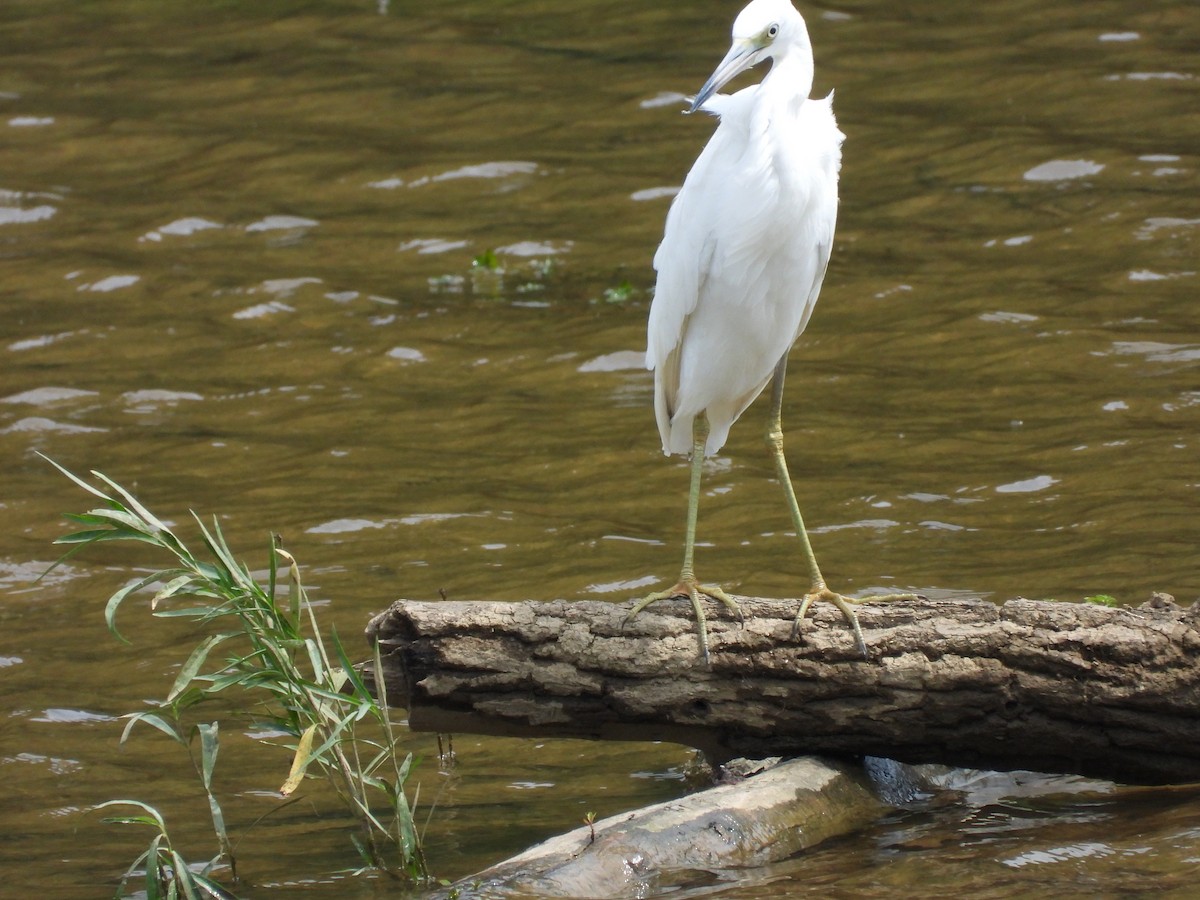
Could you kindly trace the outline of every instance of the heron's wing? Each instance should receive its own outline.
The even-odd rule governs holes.
[[[658,278],[648,321],[646,366],[656,372],[656,415],[665,450],[685,453],[691,443],[688,435],[673,443],[670,439],[670,426],[679,389],[680,351],[689,321],[712,273],[718,268],[717,254],[729,250],[729,236],[738,229],[722,228],[721,217],[713,213],[724,201],[731,160],[740,157],[747,141],[741,98],[719,95],[711,98],[704,111],[720,113],[722,122],[697,159],[668,212],[663,238],[653,259]],[[687,446],[670,446],[686,442]]]
[[[648,326],[647,367],[658,370],[681,340],[685,320],[694,310],[717,245],[717,235],[710,217],[705,214],[706,198],[702,187],[712,179],[705,175],[712,169],[713,160],[721,155],[721,146],[730,142],[719,127],[691,170],[668,212],[663,238],[654,256],[657,279]]]
[[[838,200],[836,192],[837,176],[840,171],[841,160],[840,151],[845,136],[838,127],[833,112],[833,90],[823,99],[806,101],[802,109],[801,117],[806,131],[825,134],[825,138],[814,143],[825,148],[832,154],[832,158],[820,161],[833,175],[834,195],[827,200],[829,210],[826,216],[821,217],[820,230],[813,233],[815,258],[814,276],[804,312],[799,322],[793,341],[805,330],[816,304],[830,260],[836,224]]]

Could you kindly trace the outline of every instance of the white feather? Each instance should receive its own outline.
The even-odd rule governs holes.
[[[832,96],[811,101],[812,57],[804,22],[786,0],[755,0],[735,21],[734,41],[764,34],[773,23],[781,23],[779,36],[770,46],[773,68],[763,82],[732,95],[712,95],[701,108],[719,116],[718,127],[689,173],[667,216],[664,236],[653,260],[658,279],[649,317],[646,363],[655,373],[655,412],[665,453],[688,453],[692,447],[692,422],[704,411],[711,426],[705,454],[719,452],[733,423],[767,385],[777,365],[807,325],[818,296],[830,254],[836,221],[842,136],[832,112]]]

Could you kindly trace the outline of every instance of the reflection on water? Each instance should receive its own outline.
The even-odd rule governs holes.
[[[146,560],[126,549],[78,557],[39,583],[62,513],[87,502],[32,453],[37,449],[80,471],[97,467],[135,489],[165,517],[219,513],[232,542],[258,567],[268,531],[281,531],[338,630],[351,635],[393,597],[630,598],[675,574],[685,478],[682,461],[661,458],[641,358],[654,252],[669,201],[713,125],[676,113],[726,46],[731,5],[670,3],[635,10],[583,2],[570,13],[541,2],[399,9],[357,0],[180,7],[136,0],[68,5],[9,0],[0,9],[8,65],[0,77],[0,359],[0,450],[9,462],[0,499],[0,667],[9,702],[0,762],[13,796],[2,822],[20,885],[50,898],[91,897],[136,851],[82,809],[127,794],[169,805],[182,842],[210,852],[186,763],[148,736],[117,752],[118,717],[165,690],[189,636],[125,613],[132,651],[106,640],[98,603]],[[838,242],[820,306],[794,357],[785,417],[794,475],[826,574],[843,591],[1077,598],[1101,592],[1133,604],[1162,589],[1190,602],[1197,594],[1197,237],[1197,119],[1191,3],[999,3],[984,8],[928,2],[804,8],[817,52],[817,92],[834,87],[846,145]],[[1159,791],[1072,795],[1022,806],[1007,795],[901,810],[869,832],[766,872],[723,874],[695,895],[786,896],[819,889],[863,896],[1037,893],[1079,880],[1099,893],[1180,891],[1197,852],[1192,795]],[[690,754],[682,748],[459,740],[456,769],[438,773],[428,738],[412,736],[432,814],[431,853],[439,873],[462,875],[582,818],[676,795]],[[794,597],[801,568],[761,443],[761,410],[753,408],[707,473],[697,565],[735,591]],[[292,808],[255,827],[265,853],[246,862],[258,883],[345,897],[346,883],[316,887],[345,864],[343,834]],[[269,810],[280,763],[245,740],[222,775],[247,824]]]
[[[800,897],[828,895],[874,897],[910,896],[999,898],[1048,895],[1072,897],[1149,896],[1191,897],[1195,891],[1190,871],[1196,860],[1195,789],[1120,790],[1107,783],[1015,773],[1001,776],[969,773],[952,779],[952,795],[939,795],[890,813],[865,832],[822,847],[799,858],[754,873],[753,879],[720,891],[721,897]]]

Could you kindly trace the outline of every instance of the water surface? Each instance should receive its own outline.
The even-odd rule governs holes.
[[[116,796],[160,803],[195,859],[212,852],[195,786],[175,749],[147,734],[118,750],[119,716],[164,693],[192,638],[128,608],[121,621],[131,649],[106,637],[102,600],[149,559],[123,548],[88,553],[36,584],[67,512],[88,500],[33,453],[113,475],[169,520],[217,513],[238,551],[259,568],[271,530],[299,557],[326,619],[350,635],[395,597],[629,599],[676,576],[687,467],[661,458],[651,410],[651,379],[638,365],[663,215],[713,124],[677,112],[723,54],[736,4],[462,3],[447,7],[373,2],[156,3],[7,0],[0,13],[0,293],[0,454],[8,461],[0,499],[0,667],[6,700],[0,767],[10,788],[1,814],[9,891],[55,898],[96,897],[136,854],[140,837],[101,825],[89,806]],[[983,7],[925,2],[807,6],[820,94],[835,87],[845,149],[838,241],[820,305],[793,357],[784,417],[793,472],[826,577],[847,593],[900,588],[941,595],[1078,599],[1102,593],[1135,605],[1157,590],[1197,598],[1200,391],[1197,73],[1193,5],[998,1]],[[998,795],[895,813],[868,832],[776,868],[689,887],[697,896],[842,895],[1067,893],[1183,895],[1198,852],[1192,793],[1112,790],[1059,794],[1053,783],[1031,800]],[[582,820],[683,793],[691,752],[681,747],[458,739],[454,769],[439,773],[430,737],[413,735],[424,801],[438,797],[428,834],[437,873],[461,876]],[[761,441],[763,409],[752,407],[706,473],[697,564],[701,576],[743,593],[795,597],[803,572]],[[349,864],[343,826],[317,792],[322,826],[295,806],[264,821],[244,839],[243,868],[262,896],[373,894],[373,884],[330,877]],[[284,762],[232,736],[222,776],[235,822],[246,827],[270,808]],[[503,272],[471,266],[493,250]]]

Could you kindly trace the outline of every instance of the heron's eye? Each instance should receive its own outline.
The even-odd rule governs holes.
[[[773,23],[768,27],[767,33],[770,38],[773,38],[777,36],[779,29],[779,25]]]

